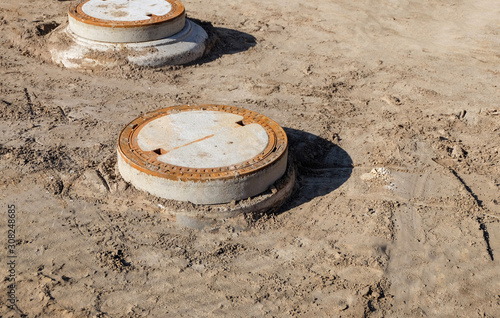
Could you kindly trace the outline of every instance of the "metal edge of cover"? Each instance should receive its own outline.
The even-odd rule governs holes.
[[[232,106],[222,105],[206,104],[204,105],[191,105],[173,106],[157,110],[143,115],[133,120],[123,128],[119,135],[117,149],[123,160],[134,168],[149,175],[176,181],[193,181],[198,182],[233,179],[255,173],[267,167],[278,160],[287,153],[288,142],[286,134],[282,127],[268,117],[253,111]],[[243,124],[257,123],[265,129],[269,139],[268,144],[263,151],[253,158],[241,163],[231,166],[212,168],[194,168],[178,166],[162,162],[156,159],[160,155],[153,151],[144,151],[138,146],[137,137],[141,129],[148,123],[160,117],[174,113],[199,110],[216,111],[226,112],[243,116]]]

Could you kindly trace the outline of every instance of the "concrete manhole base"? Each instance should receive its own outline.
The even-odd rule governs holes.
[[[75,34],[67,27],[60,30],[56,30],[49,40],[49,50],[52,57],[52,61],[67,68],[92,68],[97,66],[114,67],[127,62],[138,66],[149,67],[159,67],[167,65],[180,65],[189,63],[203,56],[206,47],[205,43],[208,37],[204,29],[186,18],[185,27],[178,33],[166,38],[154,41],[131,43],[106,43],[83,38]],[[61,46],[61,42],[66,43]]]
[[[227,224],[244,229],[248,225],[246,221],[237,220],[230,222],[239,216],[258,215],[266,213],[273,213],[281,207],[291,195],[294,189],[296,178],[296,170],[293,163],[293,158],[289,157],[287,169],[286,173],[267,190],[263,193],[245,200],[222,204],[208,205],[197,205],[179,201],[170,201],[171,204],[162,205],[161,208],[167,220],[178,225],[196,229],[211,228]]]
[[[285,131],[277,123],[265,116],[250,110],[224,105],[185,105],[169,107],[145,114],[131,121],[120,133],[117,148],[117,157],[118,169],[123,179],[139,189],[164,199],[186,203],[182,204],[168,204],[176,222],[185,225],[202,220],[209,220],[251,212],[256,213],[263,212],[277,207],[288,197],[293,187],[295,176],[292,160],[288,160],[288,141]]]
[[[191,62],[201,57],[205,51],[208,35],[202,27],[185,18],[184,6],[177,0],[83,0],[72,5],[69,10],[67,26],[54,31],[49,38],[48,47],[53,61],[68,68],[90,68],[99,66],[112,67],[127,63],[145,67],[158,67],[166,65],[179,65]]]

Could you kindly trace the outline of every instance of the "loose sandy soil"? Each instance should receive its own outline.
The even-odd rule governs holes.
[[[183,67],[142,70],[124,64],[114,70],[74,71],[50,64],[45,43],[55,25],[64,24],[69,3],[52,0],[0,1],[0,140],[1,260],[0,317],[182,317],[500,317],[500,2],[496,0],[459,1],[443,0],[381,0],[367,1],[333,0],[218,1],[184,0],[189,17],[199,20],[217,39],[210,54],[199,63]],[[163,202],[126,185],[115,172],[115,143],[120,129],[139,114],[175,104],[226,104],[248,108],[271,117],[287,129],[298,166],[298,183],[292,198],[276,214],[227,222],[197,230],[173,225],[162,213]],[[7,212],[9,204],[16,204],[16,310],[8,309]]]

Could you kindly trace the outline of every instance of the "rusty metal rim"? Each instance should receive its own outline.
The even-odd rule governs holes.
[[[173,21],[176,19],[184,17],[185,11],[184,5],[178,0],[164,0],[172,5],[172,10],[167,14],[160,16],[152,15],[150,19],[134,21],[116,21],[100,19],[90,16],[83,12],[82,6],[90,0],[85,0],[72,4],[69,9],[69,15],[75,19],[83,23],[102,27],[125,28],[129,28],[147,26],[155,25]]]
[[[255,173],[268,167],[279,160],[286,152],[288,143],[286,134],[281,126],[267,117],[253,111],[231,106],[207,104],[205,105],[185,105],[168,107],[145,114],[135,119],[123,128],[119,135],[117,148],[121,157],[134,168],[149,175],[173,180],[190,181],[202,181],[231,179]],[[156,159],[159,155],[153,151],[144,151],[137,145],[137,137],[139,132],[147,123],[160,117],[179,112],[196,110],[221,111],[236,114],[242,116],[244,124],[257,123],[265,129],[269,139],[268,145],[262,152],[253,158],[236,165],[214,168],[193,168],[173,165],[161,162]]]

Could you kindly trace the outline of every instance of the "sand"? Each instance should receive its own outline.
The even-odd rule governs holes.
[[[69,2],[50,0],[15,1],[5,0],[0,3],[0,152],[1,250],[0,316],[5,317],[293,317],[500,317],[500,37],[500,2],[495,0],[461,1],[385,1],[311,0],[242,1],[184,0],[188,14],[211,33],[212,49],[204,59],[191,65],[150,70],[135,68],[122,61],[118,69],[68,70],[50,63],[45,44],[56,26],[63,27]],[[115,146],[120,129],[140,114],[167,106],[205,103],[228,104],[261,112],[286,128],[298,170],[298,183],[290,200],[274,214],[249,217],[199,229],[182,228],[172,223],[162,212],[167,203],[128,186],[116,172]],[[9,309],[9,256],[15,255],[16,308]],[[16,245],[11,255],[8,245],[8,204],[15,205]]]

